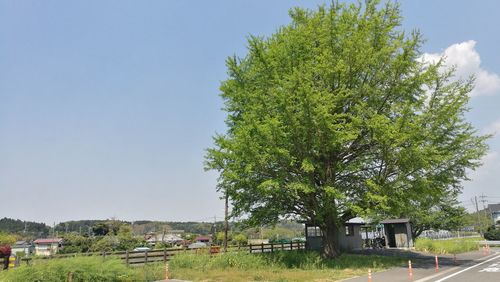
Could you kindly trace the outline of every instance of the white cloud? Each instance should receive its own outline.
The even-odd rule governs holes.
[[[496,134],[500,133],[500,120],[498,120],[485,127],[482,131],[482,133],[487,134],[491,134],[498,135]]]
[[[481,67],[481,60],[479,54],[475,48],[476,43],[474,40],[471,40],[460,43],[454,44],[445,49],[445,51],[441,53],[424,53],[420,59],[425,62],[436,63],[441,57],[445,57],[445,66],[456,66],[456,78],[466,79],[471,75],[475,75],[476,78],[474,90],[471,92],[471,96],[488,95],[496,94],[500,93],[500,78],[497,74],[489,72]]]

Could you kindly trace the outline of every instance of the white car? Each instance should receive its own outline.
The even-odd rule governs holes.
[[[138,247],[136,248],[132,251],[143,252],[149,251],[152,250],[148,247]]]
[[[196,242],[194,243],[193,243],[189,245],[188,246],[189,250],[190,249],[206,248],[208,244],[201,242]]]

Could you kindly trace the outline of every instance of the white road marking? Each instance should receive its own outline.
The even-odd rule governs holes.
[[[456,270],[460,268],[461,267],[454,267],[440,272],[436,274],[431,275],[415,281],[413,282],[423,282],[431,280],[439,276],[441,276],[449,272],[455,271]]]
[[[446,280],[459,274],[471,269],[488,262],[496,259],[500,258],[500,255],[494,257],[479,263],[462,270],[436,281],[434,282],[441,282]]]
[[[500,264],[496,263],[489,265],[488,267],[481,270],[478,272],[500,272]]]

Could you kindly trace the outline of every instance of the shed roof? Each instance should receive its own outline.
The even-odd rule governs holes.
[[[380,222],[380,223],[384,224],[388,224],[403,223],[408,223],[410,220],[406,218],[402,218],[398,219],[387,219]]]
[[[36,244],[43,244],[56,243],[60,243],[64,240],[60,238],[47,238],[45,239],[38,239],[33,242]]]

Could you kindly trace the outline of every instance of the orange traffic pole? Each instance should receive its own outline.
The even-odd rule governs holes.
[[[410,279],[413,279],[413,273],[411,260],[409,260],[408,263],[408,272]]]
[[[454,253],[454,257],[453,260],[455,266],[457,263],[456,253],[455,255]]]
[[[372,282],[372,273],[371,269],[368,269],[368,282]]]
[[[439,269],[438,257],[436,254],[435,259],[435,270],[438,271]]]

